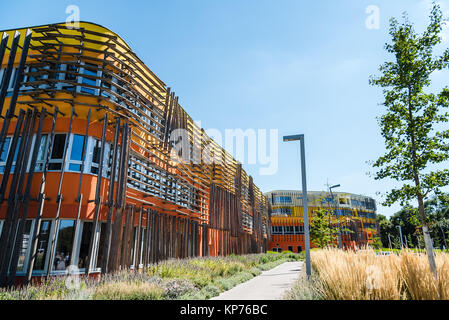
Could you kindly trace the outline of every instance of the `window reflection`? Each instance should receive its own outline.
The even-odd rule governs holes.
[[[82,161],[83,159],[83,151],[85,140],[85,136],[81,135],[75,134],[73,138],[73,142],[72,147],[70,160],[75,160]]]
[[[53,263],[53,270],[65,270],[69,266],[71,253],[72,249],[74,232],[74,220],[61,220],[59,226],[56,248],[55,257]]]
[[[51,221],[42,221],[39,232],[38,243],[38,248],[36,254],[36,258],[34,266],[34,270],[44,270],[48,244],[49,238],[49,234],[51,225]]]
[[[44,162],[46,151],[47,145],[48,135],[44,134],[46,135],[42,135],[41,138],[38,150],[37,160],[36,164],[35,171],[43,171]]]
[[[79,269],[88,267],[87,266],[87,262],[89,248],[90,238],[92,234],[93,222],[89,222],[85,221],[87,222],[83,222],[83,226],[81,240],[79,253],[78,266]]]
[[[100,162],[101,146],[101,141],[97,139],[95,139],[93,151],[92,160],[91,173],[96,174],[98,174],[98,167]]]
[[[84,75],[81,80],[82,83],[85,84],[92,86],[96,86],[96,81],[95,77],[97,76],[96,65],[89,64],[85,63],[83,70],[83,75]],[[81,87],[81,92],[90,94],[94,95],[95,93],[95,89],[88,87]],[[86,76],[90,76],[91,77],[86,77]]]
[[[66,67],[66,68],[65,80],[72,83],[77,81],[78,66],[76,65],[68,64]],[[67,84],[69,83],[64,83],[64,89],[68,90],[69,91],[75,91],[75,85]]]
[[[50,161],[48,169],[51,170],[61,170],[62,166],[62,159],[64,154],[64,150],[66,138],[66,134],[56,134],[54,138],[54,141],[52,149]]]
[[[3,173],[4,171],[5,166],[8,152],[11,140],[11,137],[6,137],[5,140],[3,147],[0,154],[0,164],[1,162],[0,169],[0,173]]]
[[[27,253],[31,239],[31,230],[32,220],[26,220],[25,225],[24,234],[23,232],[23,237],[19,253],[19,256],[17,268],[18,271],[22,271],[24,267],[27,254]]]
[[[85,144],[86,142],[85,136],[83,135],[74,134],[73,137],[71,151],[69,167],[70,172],[71,171],[75,171],[80,172],[81,170],[81,165],[84,158],[84,152],[83,154]]]
[[[98,250],[97,261],[96,266],[97,268],[101,266],[102,261],[104,258],[105,257],[104,246],[106,235],[106,223],[101,223],[100,232],[100,236],[98,246]]]

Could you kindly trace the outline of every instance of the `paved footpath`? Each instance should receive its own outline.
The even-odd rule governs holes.
[[[304,263],[299,261],[297,262],[286,262],[268,271],[263,271],[261,275],[255,277],[248,281],[238,285],[231,289],[220,294],[210,300],[277,300],[282,298],[285,292],[291,288],[294,282],[298,279],[300,271]]]

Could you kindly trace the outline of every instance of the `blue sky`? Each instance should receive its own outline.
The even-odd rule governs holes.
[[[376,181],[365,174],[372,169],[365,161],[374,160],[384,152],[384,145],[375,117],[382,114],[382,90],[368,85],[369,75],[378,74],[378,66],[390,58],[382,48],[388,40],[388,19],[392,16],[400,18],[404,10],[408,12],[418,31],[422,31],[428,20],[431,1],[392,0],[327,0],[315,1],[285,0],[250,0],[106,1],[22,1],[0,1],[0,29],[6,29],[66,21],[66,7],[73,4],[80,6],[80,20],[95,22],[108,28],[120,35],[138,55],[180,98],[180,103],[195,120],[199,120],[204,128],[215,128],[223,131],[228,128],[279,129],[279,168],[277,174],[268,176],[259,175],[259,165],[244,165],[245,170],[253,176],[256,184],[265,192],[276,189],[296,189],[300,188],[299,145],[281,142],[282,135],[301,133],[306,135],[308,190],[325,190],[327,182],[341,185],[341,191],[363,194],[382,200],[375,192],[384,192],[396,184],[390,181]],[[380,29],[367,29],[365,23],[368,15],[365,11],[368,5],[377,5],[380,11]],[[435,88],[447,86],[448,72],[442,72],[434,76]],[[399,206],[383,207],[379,204],[378,212],[388,216],[398,210]],[[445,12],[449,13],[449,0],[440,1]],[[449,47],[449,41],[445,40],[444,45]],[[449,32],[445,29],[447,40]]]

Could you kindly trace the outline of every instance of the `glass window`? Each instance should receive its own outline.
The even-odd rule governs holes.
[[[101,85],[102,87],[108,89],[106,90],[112,91],[113,89],[112,84],[111,84],[113,80],[112,81],[112,77],[110,73],[103,72],[102,77]],[[111,97],[111,94],[107,91],[103,91],[102,90],[101,95],[107,97]]]
[[[280,197],[275,197],[274,199],[274,203],[291,203],[292,201],[290,196],[278,196]]]
[[[30,75],[29,74],[27,82],[28,81],[29,82],[33,82],[38,81],[38,78],[34,75]],[[38,72],[38,71],[37,67],[33,67],[33,66],[29,68],[29,72],[31,73],[35,73]]]
[[[69,168],[70,171],[76,171],[80,172],[81,170],[81,164],[84,158],[83,150],[86,142],[85,136],[83,135],[74,134],[72,142],[70,159]]]
[[[51,156],[51,159],[62,159],[64,151],[65,142],[66,134],[56,134],[54,140]]]
[[[92,86],[96,86],[96,78],[97,74],[96,65],[88,64],[86,63],[83,68],[83,75],[81,82],[84,84],[90,85]],[[81,87],[81,92],[91,94],[95,94],[95,90],[94,88],[86,87]],[[92,76],[90,77],[85,77],[87,76]]]
[[[78,66],[70,64],[68,66],[67,64],[66,71],[69,73],[66,73],[65,78],[65,80],[70,81],[76,81],[77,75],[72,73],[78,73]]]
[[[77,81],[77,73],[79,73],[78,68],[78,66],[69,64],[70,65],[66,65],[66,71],[65,78],[64,78],[66,81],[75,82]],[[64,89],[70,91],[75,91],[75,88],[76,86],[69,84],[64,84]]]
[[[59,72],[61,65],[57,63],[50,63],[50,69],[53,70],[55,70],[50,72],[48,78],[51,79],[55,79],[53,80],[59,79]]]
[[[34,266],[34,270],[44,270],[48,244],[49,240],[49,236],[51,225],[51,221],[46,220],[48,221],[42,221],[41,224],[39,232],[38,241],[38,245],[36,254],[36,258]]]
[[[6,137],[5,140],[3,147],[0,154],[0,163],[2,163],[2,165],[0,165],[0,173],[3,173],[4,171],[5,166],[8,152],[11,140],[11,137]]]
[[[54,257],[53,266],[53,270],[65,270],[69,266],[72,249],[74,234],[74,226],[75,220],[60,220],[57,240],[56,245],[56,249]]]
[[[31,239],[31,230],[32,220],[27,220],[25,223],[25,227],[23,235],[23,237],[20,249],[18,262],[17,269],[18,271],[22,271],[24,268],[25,262],[26,256],[27,258],[27,253]]]
[[[142,228],[141,232],[140,249],[140,253],[138,261],[139,264],[141,264],[143,263],[144,253],[144,245],[146,229],[144,228]]]
[[[46,151],[46,148],[48,135],[42,135],[41,138],[40,144],[38,152],[37,160],[44,160],[45,155]]]
[[[77,164],[71,163],[69,165],[69,170],[71,171],[75,171],[80,172],[81,170],[81,164]]]
[[[13,89],[17,74],[17,70],[19,69],[15,68],[12,71],[10,81],[8,88],[8,91]],[[10,94],[8,96],[12,94],[10,92]]]
[[[11,137],[6,137],[5,140],[2,151],[1,150],[0,158],[0,162],[5,162],[7,158],[8,151],[11,140]]]
[[[85,136],[83,135],[74,134],[73,139],[71,154],[70,160],[75,160],[82,161],[83,159],[83,152],[85,141]]]
[[[18,140],[15,152],[13,159],[13,165],[16,162],[20,146],[21,141],[21,137],[19,137]]]
[[[47,145],[48,135],[42,135],[38,151],[37,161],[36,164],[35,171],[43,171],[44,160],[45,158]]]
[[[100,230],[100,237],[98,243],[98,248],[97,253],[98,251],[97,257],[96,267],[98,268],[100,267],[105,255],[104,250],[104,246],[106,235],[106,223],[101,223]]]
[[[93,222],[89,222],[85,221],[87,222],[83,222],[83,227],[81,239],[80,249],[79,253],[78,268],[86,268],[88,260],[87,262],[89,248],[90,238],[92,234]]]
[[[94,139],[94,144],[92,154],[92,160],[91,173],[94,174],[98,174],[98,168],[100,160],[101,148],[101,141],[97,139]]]
[[[133,227],[133,235],[131,245],[130,243],[131,247],[130,254],[131,264],[134,265],[134,261],[135,255],[134,255],[136,247],[137,241],[136,242],[137,232],[137,227]],[[134,267],[136,267],[135,265]]]
[[[99,164],[100,160],[101,148],[101,141],[96,139],[95,142],[93,153],[92,162],[98,164]]]
[[[62,159],[64,154],[64,150],[66,138],[66,134],[56,134],[54,138],[54,141],[51,154],[49,166],[49,170],[61,170],[62,166]]]

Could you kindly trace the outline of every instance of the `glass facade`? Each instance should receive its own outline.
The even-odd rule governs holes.
[[[74,228],[75,220],[60,220],[55,252],[53,264],[53,270],[65,270],[69,265],[72,251],[74,235]]]
[[[81,171],[82,163],[83,159],[84,161],[84,154],[83,152],[86,141],[85,137],[84,135],[74,134],[72,140],[71,149],[71,153],[69,163],[69,171],[74,171],[79,172]]]
[[[79,269],[86,268],[87,266],[88,260],[87,262],[89,248],[90,238],[92,234],[93,223],[88,221],[84,221],[83,223],[81,241],[79,251],[78,267]]]
[[[55,170],[60,171],[62,168],[62,163],[64,152],[66,138],[66,134],[55,134],[54,138],[54,142],[52,148],[50,160],[48,168],[51,172],[51,170]]]
[[[31,236],[31,232],[32,220],[27,220],[25,223],[25,227],[22,242],[20,247],[18,263],[17,267],[17,271],[23,271],[26,261],[26,259],[28,255],[28,251],[30,247]]]
[[[41,224],[40,229],[38,233],[39,235],[38,240],[38,244],[35,262],[34,265],[34,270],[41,270],[43,271],[45,267],[45,262],[47,254],[47,249],[49,242],[50,232],[52,221],[46,220],[45,220],[41,222]]]

